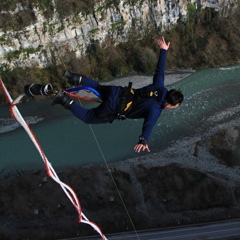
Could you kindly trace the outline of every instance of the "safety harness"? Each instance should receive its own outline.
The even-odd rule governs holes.
[[[135,95],[135,91],[136,90],[132,89],[132,82],[129,82],[129,83],[128,87],[123,87],[121,91],[120,96],[118,100],[117,107],[117,116],[119,120],[125,120],[126,118],[127,113],[130,111],[133,105],[133,103],[136,97]]]
[[[159,91],[151,91],[143,93],[138,89],[133,89],[132,86],[132,82],[129,82],[129,83],[128,87],[124,87],[122,88],[120,96],[118,100],[117,112],[117,116],[119,120],[125,120],[132,107],[136,105],[139,100],[143,98],[149,98],[151,97],[161,104],[159,100]]]
[[[162,93],[162,90],[144,92],[144,93],[139,89],[133,89],[132,86],[132,82],[129,82],[129,85],[126,87],[122,87],[120,95],[117,101],[117,110],[116,108],[117,115],[117,119],[120,120],[124,120],[126,119],[128,114],[135,105],[143,98],[152,98],[156,100],[160,105],[162,104],[162,100],[159,99],[159,95],[160,97]],[[102,111],[102,107],[100,104],[96,109],[96,115],[101,119],[107,122],[112,123],[114,119],[110,119],[108,114],[107,114]]]

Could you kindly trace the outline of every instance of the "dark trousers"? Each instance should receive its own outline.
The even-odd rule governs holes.
[[[103,102],[99,107],[91,109],[87,109],[74,102],[71,107],[70,110],[73,114],[75,116],[84,122],[88,124],[96,124],[107,123],[108,121],[99,117],[99,113],[102,109],[103,105],[106,105],[106,103],[115,101],[113,97],[117,97],[115,96],[112,97],[112,89],[116,88],[116,89],[121,87],[105,86],[104,86],[100,84],[96,81],[87,77],[83,76],[81,82],[82,86],[88,86],[94,89],[100,93],[102,97]],[[109,109],[114,108],[115,108],[115,104],[111,104],[114,106],[108,106]],[[110,101],[108,100],[111,99]]]

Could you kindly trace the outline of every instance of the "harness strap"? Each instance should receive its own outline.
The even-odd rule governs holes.
[[[119,120],[123,120],[126,119],[126,115],[128,111],[129,112],[133,104],[133,102],[135,98],[135,92],[133,88],[132,90],[132,82],[129,82],[128,87],[124,87],[122,88],[120,96],[118,100],[117,112],[117,116]]]
[[[159,92],[158,90],[154,91],[144,92],[146,93],[141,93],[140,91],[136,90],[136,94],[140,100],[140,98],[142,98],[146,97],[147,98],[151,97],[155,99],[157,101],[159,101]]]
[[[152,98],[157,101],[161,106],[162,101],[159,98],[160,95],[161,97],[162,92],[161,90],[151,91],[143,93],[138,89],[132,89],[132,82],[129,82],[129,83],[128,87],[126,87],[122,88],[120,96],[118,100],[118,104],[117,113],[118,119],[122,120],[126,119],[126,117],[128,113],[131,109],[140,99],[145,98]]]
[[[151,91],[143,93],[142,93],[140,89],[132,89],[132,82],[129,82],[128,87],[122,87],[120,95],[118,99],[116,113],[117,111],[117,116],[118,120],[125,120],[128,114],[132,108],[137,102],[143,98],[152,98],[157,101],[161,106],[162,101],[159,98],[160,95],[161,97],[162,91],[155,90],[157,91]],[[107,122],[112,122],[113,120],[110,121],[108,114],[103,113],[101,107],[100,107],[96,109],[97,116],[101,119]]]

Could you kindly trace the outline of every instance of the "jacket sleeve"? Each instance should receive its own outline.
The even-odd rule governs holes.
[[[142,133],[140,137],[139,138],[144,140],[147,144],[147,142],[152,132],[153,128],[155,125],[161,113],[161,109],[159,112],[157,109],[153,109],[144,120],[144,122],[142,128]]]
[[[166,59],[167,50],[163,49],[160,49],[160,52],[157,65],[153,78],[153,83],[147,86],[140,88],[139,91],[143,94],[150,91],[154,91],[159,89],[164,88],[164,75],[165,71]]]
[[[154,87],[155,87],[159,88],[164,87],[164,75],[166,63],[166,58],[167,50],[163,49],[160,49],[160,52],[157,65],[154,76],[153,77],[153,83]]]

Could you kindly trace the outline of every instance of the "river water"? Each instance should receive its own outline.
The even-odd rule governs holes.
[[[57,106],[51,107],[51,102],[47,99],[40,101],[31,101],[20,103],[18,107],[23,116],[30,125],[48,159],[56,170],[62,170],[67,167],[71,167],[93,163],[94,164],[104,164],[104,159],[108,162],[115,162],[135,157],[141,155],[145,155],[150,153],[142,153],[138,154],[133,151],[133,147],[137,143],[138,137],[141,133],[141,127],[144,120],[134,120],[116,121],[111,124],[95,125],[90,126],[83,123],[73,116],[61,106]],[[240,122],[239,116],[240,100],[240,65],[236,65],[223,68],[209,69],[194,72],[189,76],[167,87],[181,89],[185,95],[185,100],[180,108],[173,110],[167,110],[163,112],[156,125],[150,138],[149,145],[152,153],[160,151],[174,143],[178,140],[182,140],[202,134],[207,131],[220,122],[228,121],[234,119]],[[35,170],[44,169],[44,165],[38,152],[26,133],[10,116],[9,108],[6,104],[5,106],[0,107],[0,169],[5,171],[26,170]],[[85,107],[89,108],[96,106],[96,103],[83,102]],[[216,121],[216,116],[221,116],[220,120]]]

